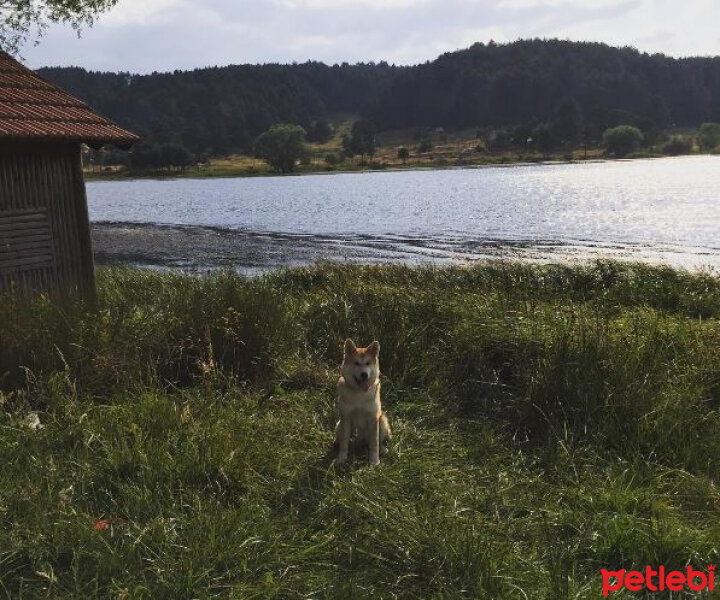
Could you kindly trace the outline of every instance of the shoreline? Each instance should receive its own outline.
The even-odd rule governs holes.
[[[142,173],[121,172],[117,173],[105,173],[84,172],[86,182],[132,181],[139,180],[212,179],[272,177],[298,177],[318,175],[360,174],[367,173],[387,173],[476,169],[546,166],[595,164],[663,159],[679,157],[662,155],[644,155],[634,157],[614,158],[610,157],[567,160],[560,158],[535,161],[510,161],[487,162],[475,164],[417,165],[381,168],[333,169],[304,170],[283,174],[270,171],[250,171],[241,168],[219,172],[194,168],[186,171],[163,173],[154,172]],[[711,154],[680,155],[685,158],[693,156],[703,157]]]
[[[96,222],[91,225],[96,264],[101,265],[123,265],[162,270],[176,270],[199,273],[226,269],[249,275],[283,268],[307,266],[324,262],[348,264],[401,264],[419,266],[465,265],[493,261],[524,262],[538,264],[558,263],[575,264],[600,260],[611,260],[667,266],[693,271],[720,271],[720,251],[706,248],[661,247],[593,242],[569,242],[549,240],[522,240],[468,239],[384,236],[336,236],[229,229],[217,227],[139,223]]]
[[[148,268],[175,269],[196,272],[230,269],[249,274],[256,272],[296,266],[305,266],[321,262],[339,262],[349,264],[382,264],[402,262],[408,264],[447,264],[463,262],[455,253],[422,247],[422,242],[418,240],[416,245],[406,244],[389,239],[366,236],[343,237],[227,229],[218,227],[137,223],[103,223],[91,223],[96,262],[100,265],[123,264]]]

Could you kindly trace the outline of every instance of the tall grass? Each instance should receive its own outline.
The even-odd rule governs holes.
[[[342,267],[329,265],[280,272],[250,281],[228,273],[202,278],[114,268],[100,271],[97,305],[6,295],[0,303],[0,557],[0,598],[599,598],[599,568],[703,566],[717,560],[720,507],[714,460],[720,452],[720,281],[711,275],[613,263],[544,267],[497,263],[468,268]],[[333,388],[344,337],[381,342],[384,405],[390,412],[396,434],[391,454],[379,469],[366,469],[362,460],[336,471],[329,450],[334,415]],[[41,428],[28,426],[37,413]]]

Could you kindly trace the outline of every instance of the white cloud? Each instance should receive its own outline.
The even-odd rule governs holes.
[[[626,0],[500,0],[498,4],[500,8],[522,9],[523,8],[570,8],[593,9],[607,7],[620,6],[625,4]]]
[[[389,9],[406,8],[424,3],[424,0],[278,0],[288,5],[290,5],[297,9],[334,9],[345,7],[361,7],[377,9]]]
[[[127,27],[135,25],[146,25],[155,22],[168,20],[184,4],[184,0],[121,0],[114,9],[100,18],[103,27]]]
[[[74,64],[94,69],[144,72],[250,62],[288,62],[312,59],[330,62],[381,60],[403,64],[412,64],[435,58],[438,54],[492,39],[501,43],[531,36],[606,42],[615,45],[631,45],[650,52],[660,51],[677,56],[720,54],[717,26],[720,8],[716,0],[202,0],[120,0],[118,5],[78,40],[70,30],[53,26],[37,48],[26,48],[24,53],[31,66],[54,64]]]

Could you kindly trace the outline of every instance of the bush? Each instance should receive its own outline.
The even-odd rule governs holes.
[[[538,151],[545,155],[549,154],[551,152],[558,146],[560,141],[557,137],[553,128],[549,123],[542,123],[533,129],[532,136],[535,145]]]
[[[512,143],[511,137],[509,133],[501,130],[493,133],[487,141],[487,148],[494,153],[500,153],[506,151],[511,147]]]
[[[333,130],[329,124],[321,119],[314,122],[311,126],[307,134],[308,141],[314,142],[322,144],[327,143],[331,138],[333,134]]]
[[[636,127],[628,125],[622,125],[606,130],[603,135],[603,145],[607,153],[614,155],[616,157],[623,157],[638,150],[644,138],[641,130]]]
[[[693,141],[690,137],[674,136],[661,147],[661,152],[668,155],[675,156],[692,153],[694,145]]]
[[[191,164],[194,158],[192,154],[182,145],[171,143],[158,145],[158,144],[143,142],[134,147],[129,156],[129,166],[132,171],[151,171],[161,169],[167,169],[176,168],[183,169]]]
[[[433,145],[431,140],[427,138],[421,141],[418,147],[418,152],[421,153],[425,153],[429,152],[433,149]]]
[[[711,151],[720,146],[720,123],[703,123],[700,128],[697,137],[698,143],[701,149],[707,151]]]
[[[344,156],[337,153],[329,153],[325,155],[324,159],[326,163],[331,166],[336,166],[344,161]]]

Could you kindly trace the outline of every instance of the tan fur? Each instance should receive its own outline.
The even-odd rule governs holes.
[[[342,370],[337,386],[337,402],[340,418],[335,429],[335,444],[338,449],[337,463],[347,461],[350,439],[354,433],[358,447],[367,444],[370,464],[375,465],[380,463],[379,453],[385,450],[386,443],[392,435],[388,420],[381,406],[380,394],[379,343],[376,341],[366,348],[358,348],[350,338],[345,343]]]

